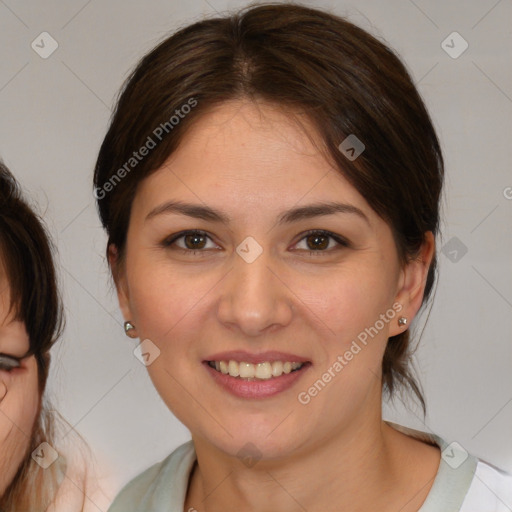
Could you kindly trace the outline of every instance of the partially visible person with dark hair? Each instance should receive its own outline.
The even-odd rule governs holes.
[[[63,311],[58,290],[52,243],[42,221],[22,196],[16,181],[4,164],[0,162],[0,512],[35,512],[50,511],[75,512],[89,509],[93,488],[89,489],[86,467],[76,467],[83,459],[72,454],[66,457],[60,450],[56,437],[58,418],[44,398],[50,363],[50,350],[63,331]],[[82,447],[77,444],[73,448],[79,451]]]
[[[203,20],[179,30],[142,58],[124,86],[97,159],[94,183],[99,212],[108,236],[107,252],[128,337],[141,339],[149,375],[168,408],[189,428],[193,439],[130,482],[115,500],[110,512],[265,511],[494,512],[510,510],[512,478],[438,436],[382,420],[382,398],[409,389],[424,408],[424,399],[409,362],[414,346],[409,330],[431,295],[436,275],[436,251],[444,170],[440,145],[428,112],[403,63],[389,47],[358,26],[327,12],[295,4],[253,5],[232,15]]]

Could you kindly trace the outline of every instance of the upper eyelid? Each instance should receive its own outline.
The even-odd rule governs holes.
[[[0,366],[9,366],[13,368],[19,368],[21,365],[21,358],[18,358],[14,356],[11,356],[7,354],[0,354]]]

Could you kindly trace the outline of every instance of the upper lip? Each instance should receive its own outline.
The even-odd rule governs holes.
[[[245,362],[255,364],[266,362],[280,361],[287,362],[295,362],[304,363],[310,361],[306,358],[293,354],[276,351],[269,351],[258,353],[251,353],[241,350],[236,351],[229,351],[217,353],[207,357],[204,361],[227,361],[232,360],[240,362]]]

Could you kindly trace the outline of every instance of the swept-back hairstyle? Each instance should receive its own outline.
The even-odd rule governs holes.
[[[282,3],[251,6],[232,15],[204,20],[185,27],[163,41],[142,59],[125,83],[97,159],[94,178],[94,191],[101,220],[108,234],[108,244],[116,247],[122,265],[132,202],[140,182],[161,166],[177,147],[190,126],[212,107],[234,99],[262,100],[277,105],[292,116],[298,112],[305,114],[315,127],[323,142],[326,157],[391,227],[402,264],[417,256],[428,231],[438,235],[440,198],[444,171],[441,149],[428,112],[405,66],[389,47],[359,27],[333,14],[299,5]],[[398,382],[413,390],[425,411],[424,399],[411,370],[410,334],[407,330],[389,339],[382,363],[383,387],[392,396]],[[349,159],[338,147],[349,135],[355,135],[366,147],[357,159]],[[435,280],[436,260],[435,255],[428,273],[423,302],[428,300]]]
[[[29,337],[29,350],[26,355],[33,355],[37,361],[39,390],[41,398],[38,414],[29,442],[26,455],[13,481],[0,498],[0,510],[11,511],[44,511],[55,497],[62,468],[56,464],[45,470],[32,460],[31,453],[43,440],[53,444],[53,422],[50,414],[42,402],[42,398],[47,380],[50,361],[50,349],[62,332],[64,322],[53,257],[53,246],[42,221],[25,200],[22,195],[15,179],[4,164],[0,160],[0,259],[3,265],[10,290],[10,312],[14,313],[14,318],[24,323]]]

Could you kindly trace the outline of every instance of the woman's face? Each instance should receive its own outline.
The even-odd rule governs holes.
[[[9,285],[3,269],[0,264],[0,497],[10,484],[26,454],[29,444],[39,405],[38,376],[37,364],[34,356],[18,361],[29,350],[29,340],[24,324],[17,320],[13,320],[13,313],[9,313],[10,297]]]
[[[163,166],[140,184],[132,208],[126,248],[126,260],[117,282],[122,312],[135,326],[143,348],[153,382],[168,407],[189,428],[196,439],[202,439],[226,453],[236,455],[252,449],[266,458],[281,457],[301,449],[307,450],[345,428],[358,429],[370,418],[381,414],[381,362],[388,337],[405,330],[396,322],[399,316],[413,317],[420,305],[426,269],[420,263],[401,268],[390,228],[369,206],[363,197],[327,162],[297,124],[268,104],[229,102],[202,117],[187,134],[179,148]],[[207,361],[228,362],[228,375],[211,367]],[[254,371],[262,379],[244,380],[232,374],[250,375]],[[305,363],[300,369],[289,373],[289,363]],[[344,206],[329,209],[324,205],[336,203]],[[191,229],[202,233],[180,236]],[[281,376],[268,378],[270,370]],[[251,366],[240,362],[263,363]]]

